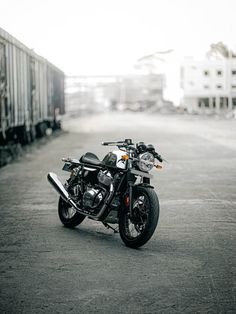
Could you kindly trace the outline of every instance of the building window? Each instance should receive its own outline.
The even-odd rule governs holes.
[[[209,85],[204,85],[204,89],[209,89]]]
[[[208,70],[204,70],[203,72],[204,76],[209,76],[209,71]]]
[[[213,108],[216,108],[216,99],[217,98],[213,97]]]
[[[220,107],[221,109],[229,107],[228,106],[228,99],[224,97],[220,97]]]
[[[233,107],[236,107],[236,98],[232,98],[232,101]]]
[[[236,89],[236,85],[232,85],[231,87],[232,89]]]
[[[198,101],[198,107],[201,108],[208,108],[209,106],[209,98],[199,98]]]
[[[217,75],[218,76],[222,76],[222,70],[218,70],[216,71]]]
[[[222,89],[222,85],[217,85],[216,88],[218,89]]]
[[[236,69],[234,70],[232,70],[232,75],[236,75]]]

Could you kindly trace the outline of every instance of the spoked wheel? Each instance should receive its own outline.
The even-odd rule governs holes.
[[[58,207],[58,211],[59,217],[62,223],[67,227],[72,228],[80,224],[85,218],[85,216],[77,212],[71,205],[66,202],[60,197],[59,200]]]
[[[155,192],[152,188],[140,187],[134,187],[133,194],[133,205],[132,203],[133,210],[132,218],[128,208],[124,208],[121,213],[119,220],[119,227],[120,235],[123,241],[127,246],[135,248],[139,247],[143,245],[150,239],[154,232],[156,228],[158,222],[159,214],[159,202],[157,196]]]

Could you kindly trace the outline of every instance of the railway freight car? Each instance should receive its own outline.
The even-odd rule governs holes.
[[[0,145],[13,141],[24,144],[32,141],[37,137],[43,136],[49,127],[53,129],[58,127],[57,118],[58,114],[63,115],[65,110],[64,99],[64,73],[52,64],[42,57],[38,55],[32,50],[28,48],[4,30],[0,28]]]

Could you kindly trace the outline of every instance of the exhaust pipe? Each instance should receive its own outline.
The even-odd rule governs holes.
[[[59,194],[63,199],[65,201],[70,204],[70,205],[76,209],[76,211],[82,214],[95,220],[99,220],[102,216],[107,208],[111,200],[114,193],[114,187],[112,183],[111,182],[110,188],[110,192],[107,197],[105,202],[101,209],[97,215],[93,215],[86,213],[84,213],[81,209],[77,207],[76,203],[70,198],[69,194],[64,187],[55,173],[50,172],[47,176],[49,182],[53,187]]]
[[[55,173],[50,172],[49,174],[48,172],[47,178],[49,182],[53,187],[59,194],[63,199],[63,200],[67,202],[77,210],[79,210],[76,205],[74,201],[69,197],[69,193],[66,190],[63,185],[60,181]]]

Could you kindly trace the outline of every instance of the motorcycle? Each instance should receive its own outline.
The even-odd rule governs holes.
[[[143,141],[134,145],[131,139],[126,139],[123,141],[107,142],[103,142],[102,145],[109,146],[117,146],[118,150],[109,152],[101,162],[95,154],[88,152],[79,159],[67,158],[63,158],[64,164],[62,170],[70,172],[70,177],[63,185],[55,173],[48,173],[48,180],[54,188],[59,194],[58,211],[59,217],[63,225],[70,228],[76,227],[87,217],[97,221],[101,221],[106,228],[111,228],[115,233],[119,229],[120,236],[126,246],[136,248],[145,244],[152,236],[157,226],[159,215],[159,201],[154,189],[150,184],[150,180],[153,176],[149,172],[154,166],[158,169],[162,168],[159,164],[155,164],[155,159],[162,163],[162,157],[156,152],[153,144],[145,145]],[[117,228],[112,227],[111,224],[118,224]]]

